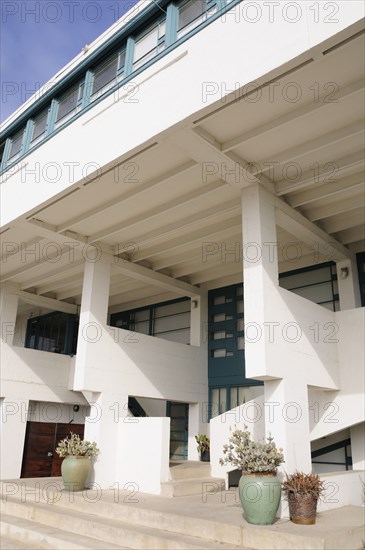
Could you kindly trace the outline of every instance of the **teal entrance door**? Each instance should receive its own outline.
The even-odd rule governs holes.
[[[188,454],[188,428],[189,408],[189,404],[176,402],[167,402],[167,416],[171,417],[170,434],[170,460],[187,460]]]

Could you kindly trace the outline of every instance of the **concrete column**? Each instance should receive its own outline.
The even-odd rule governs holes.
[[[285,462],[281,469],[289,473],[299,470],[309,473],[312,469],[311,462],[310,431],[309,426],[308,403],[308,393],[307,386],[299,381],[287,379],[277,380],[265,381],[264,387],[265,395],[264,410],[265,408],[265,427],[266,435],[271,434],[277,446],[284,449]]]
[[[3,287],[0,291],[0,296],[1,340],[1,344],[12,346],[14,337],[18,305],[18,296],[12,292],[11,288]]]
[[[246,370],[246,377],[266,376],[268,353],[265,337],[260,337],[264,332],[265,327],[264,322],[271,319],[266,319],[265,310],[266,305],[272,294],[278,286],[278,265],[276,227],[274,199],[270,193],[257,184],[242,190],[243,255],[244,308],[245,314],[246,336],[245,354]]]
[[[90,441],[96,441],[97,445],[100,450],[97,460],[93,462],[93,473],[89,483],[96,483],[101,489],[117,488],[118,478],[119,450],[123,445],[123,441],[119,441],[119,423],[128,421],[132,422],[138,419],[128,417],[128,396],[119,394],[94,393],[88,397],[91,407],[90,412],[90,416],[85,419],[85,427],[84,438]],[[130,449],[130,453],[133,454],[133,449]]]
[[[11,479],[16,479],[20,478],[22,463],[26,428],[29,400],[22,398],[14,398],[11,397],[0,400],[0,431],[1,435],[0,456],[0,480]]]
[[[353,309],[361,306],[361,299],[357,266],[355,261],[349,259],[337,262],[336,266],[338,281],[340,304],[340,310],[346,310]]]
[[[208,292],[204,292],[201,296],[197,296],[191,299],[190,338],[190,345],[195,346],[207,346],[208,306]]]
[[[92,356],[93,348],[98,344],[103,330],[106,327],[107,319],[111,265],[111,258],[105,255],[95,262],[85,262],[80,318],[75,369],[74,390],[89,390],[94,391],[99,389],[87,387],[87,383],[85,379],[87,374],[88,357]]]
[[[365,470],[365,427],[364,423],[360,423],[350,428],[351,445],[353,466],[353,470]]]

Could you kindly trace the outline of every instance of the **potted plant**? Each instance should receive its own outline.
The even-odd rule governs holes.
[[[195,437],[197,444],[197,449],[200,456],[200,460],[205,462],[209,462],[210,460],[210,439],[204,434],[199,434],[195,436]]]
[[[317,503],[319,498],[324,491],[324,482],[320,480],[319,476],[313,473],[307,474],[297,471],[290,475],[286,474],[286,478],[282,485],[283,490],[287,495],[289,506],[290,519],[293,523],[305,525],[311,525],[315,524],[316,520]]]
[[[276,475],[278,466],[284,462],[283,450],[277,448],[271,436],[267,437],[267,442],[255,442],[245,424],[243,430],[235,429],[229,439],[229,443],[223,446],[224,457],[220,459],[220,464],[231,464],[243,472],[239,482],[239,495],[246,519],[250,524],[263,525],[272,524],[275,519],[281,496],[281,485]]]
[[[98,456],[99,450],[96,445],[96,443],[85,440],[81,440],[80,436],[71,432],[70,436],[60,441],[56,449],[57,454],[64,459],[61,468],[61,473],[65,488],[74,491],[81,491],[85,488],[85,484],[90,475],[91,467],[90,458]]]

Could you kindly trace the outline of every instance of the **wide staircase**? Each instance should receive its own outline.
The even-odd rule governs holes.
[[[70,493],[64,490],[60,477],[2,482],[1,549],[53,549],[57,550],[78,549],[117,549],[126,548],[158,550],[201,549],[261,549],[304,549],[363,549],[364,534],[363,523],[364,508],[348,507],[319,514],[316,526],[297,526],[287,520],[277,520],[273,526],[257,526],[246,524],[236,491],[222,491],[200,495],[171,498],[143,494],[136,491],[98,490]]]

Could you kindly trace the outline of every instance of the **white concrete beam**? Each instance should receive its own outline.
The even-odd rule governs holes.
[[[336,261],[353,257],[353,254],[344,246],[289,205],[279,198],[276,198],[275,204],[277,209],[276,216],[278,225],[296,237],[301,241],[307,244],[313,251],[323,255],[326,259]]]
[[[21,300],[29,304],[37,306],[42,307],[61,312],[66,313],[77,314],[77,305],[71,304],[66,303],[58,300],[38,295],[23,291],[19,289],[14,289],[12,292],[18,296]]]
[[[115,234],[139,225],[140,223],[145,222],[154,218],[161,218],[163,214],[174,210],[178,210],[184,206],[187,206],[191,203],[207,198],[211,195],[221,190],[223,184],[220,182],[214,182],[216,183],[206,184],[199,189],[190,192],[165,203],[162,208],[160,205],[144,212],[128,220],[124,223],[119,223],[112,226],[90,236],[90,242],[107,238]]]
[[[163,289],[168,290],[183,296],[193,297],[201,295],[201,290],[197,287],[152,270],[135,263],[130,262],[120,259],[120,261],[113,264],[120,272],[132,278]]]
[[[279,196],[298,191],[317,185],[324,186],[329,183],[335,185],[337,180],[341,180],[359,172],[364,171],[363,156],[363,152],[361,149],[343,158],[336,160],[336,162],[329,162],[317,168],[311,167],[303,172],[302,176],[298,181],[290,182],[283,180],[276,182],[275,186],[276,190],[275,194]]]
[[[309,103],[274,119],[263,125],[257,127],[229,141],[222,143],[222,151],[227,152],[247,141],[258,137],[273,130],[276,130],[281,127],[294,121],[296,122],[320,109],[325,109],[333,105],[329,102],[325,102],[329,92],[326,92],[323,96],[319,97],[317,102],[312,101]],[[342,88],[336,93],[336,101],[339,101],[352,95],[361,92],[364,88],[364,80],[358,80],[360,81],[353,82],[349,85]]]
[[[196,165],[195,161],[190,161],[149,181],[135,189],[133,189],[124,194],[121,199],[116,201],[115,199],[102,204],[95,208],[89,211],[85,214],[71,219],[58,227],[57,230],[61,232],[85,221],[96,215],[129,199],[133,198],[134,200],[140,195],[148,190],[156,188],[170,179],[192,170]]]

